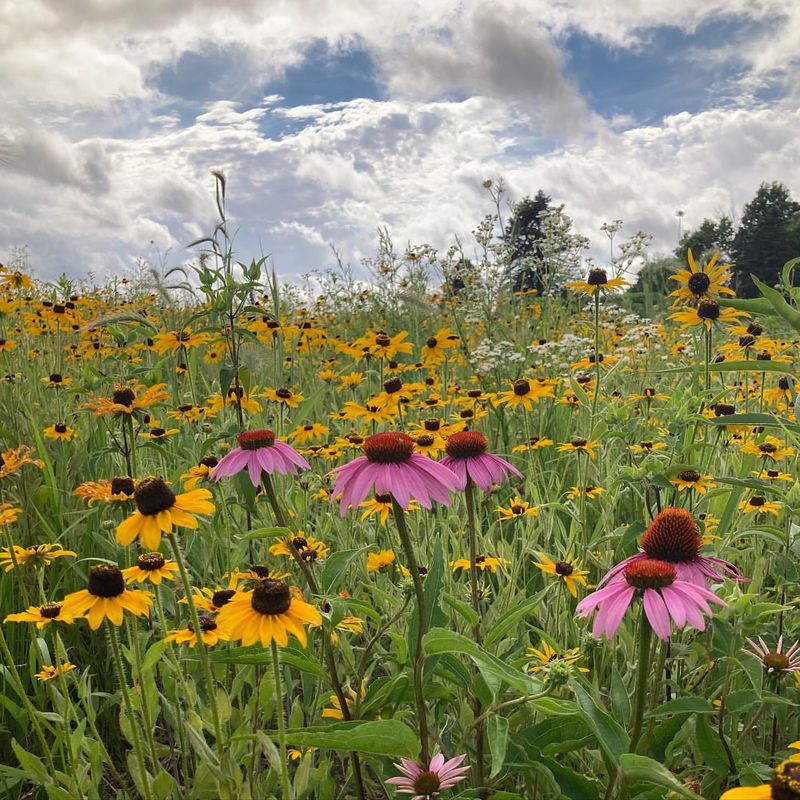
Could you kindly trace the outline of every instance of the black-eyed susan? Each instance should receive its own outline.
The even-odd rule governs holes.
[[[265,388],[261,395],[270,401],[293,409],[297,408],[302,404],[304,397],[301,393],[293,391],[285,386],[277,389],[269,388]]]
[[[227,641],[231,638],[227,632],[219,626],[218,619],[208,615],[200,615],[198,619],[203,642],[206,646],[213,647],[221,641]],[[185,644],[192,648],[196,646],[198,638],[191,623],[185,628],[170,632],[164,639],[165,642],[173,642],[177,644]]]
[[[293,635],[305,647],[307,643],[306,625],[321,626],[322,620],[319,610],[295,595],[285,582],[265,578],[259,582],[252,591],[240,591],[219,611],[218,624],[230,632],[232,640],[241,641],[243,646],[250,646],[257,643],[266,648],[274,641],[281,646],[287,646],[289,635]]]
[[[717,488],[711,475],[703,474],[696,470],[692,469],[685,469],[676,474],[675,476],[669,479],[671,484],[676,487],[679,492],[687,489],[696,491],[701,494],[705,494],[710,489]]]
[[[577,597],[577,584],[586,588],[588,571],[580,569],[580,561],[554,561],[545,554],[540,552],[539,553],[540,562],[534,561],[533,564],[545,573],[552,575],[559,579],[562,579],[573,597]]]
[[[644,387],[641,392],[630,394],[629,399],[636,402],[645,402],[650,403],[654,401],[669,401],[669,396],[659,392],[654,387]]]
[[[380,525],[385,526],[389,515],[392,510],[392,495],[388,493],[383,494],[377,494],[371,499],[363,502],[358,506],[365,509],[360,518],[363,521],[374,515],[378,515]],[[412,505],[417,506],[412,500]]]
[[[65,662],[56,667],[49,665],[44,665],[40,671],[33,676],[41,682],[48,682],[56,679],[76,669],[76,665],[69,662]]]
[[[312,442],[324,440],[330,432],[330,427],[319,423],[308,423],[296,427],[292,432],[287,435],[287,439],[299,445],[304,445]]]
[[[66,388],[70,386],[72,382],[70,378],[66,377],[59,373],[52,373],[47,377],[42,379],[42,382],[49,388]]]
[[[306,536],[304,531],[298,531],[290,540],[282,539],[269,547],[269,552],[273,555],[280,555],[293,558],[292,547],[304,561],[311,562],[328,557],[330,551],[328,545],[312,536]]]
[[[680,323],[683,329],[702,325],[709,331],[714,324],[726,325],[735,324],[739,318],[750,316],[747,312],[728,307],[722,307],[716,300],[704,299],[699,302],[698,307],[690,307],[670,314],[668,318]]]
[[[554,398],[555,384],[550,381],[530,381],[526,379],[518,379],[513,384],[511,390],[497,393],[497,402],[508,408],[515,409],[520,407],[529,412],[533,410],[533,404],[546,397]]]
[[[16,522],[19,516],[22,512],[22,509],[15,507],[11,504],[7,503],[2,503],[0,506],[0,527]]]
[[[59,422],[51,425],[43,430],[44,435],[48,438],[59,441],[70,442],[76,437],[76,431],[65,423],[63,422]]]
[[[4,567],[6,572],[11,571],[16,566],[32,567],[36,569],[41,569],[49,564],[56,558],[65,556],[76,557],[77,553],[73,551],[63,549],[61,545],[49,543],[25,547],[14,545],[11,551],[8,547],[0,550],[0,567]]]
[[[512,453],[535,451],[554,445],[554,441],[547,437],[541,437],[535,436],[529,438],[526,442],[512,447]]]
[[[585,281],[571,281],[564,284],[566,288],[571,288],[590,297],[595,295],[595,293],[610,294],[623,291],[625,287],[630,285],[630,282],[618,276],[613,278],[609,279],[607,271],[601,268],[595,268],[590,270]]]
[[[203,332],[193,333],[190,329],[186,328],[181,331],[169,331],[157,334],[154,338],[153,349],[161,355],[170,352],[174,353],[181,349],[186,350],[195,347],[201,346],[209,342],[211,335]]]
[[[260,401],[255,398],[259,387],[255,387],[249,392],[240,386],[236,387],[231,386],[227,391],[224,397],[219,393],[215,394],[208,398],[206,409],[206,416],[215,416],[225,408],[235,407],[240,406],[242,410],[252,414],[258,414],[263,410]]]
[[[493,573],[496,573],[497,569],[502,566],[509,563],[507,559],[480,554],[476,556],[475,561],[476,568],[482,571],[488,570]],[[448,563],[455,573],[461,570],[469,571],[471,565],[469,559],[463,558]]]
[[[149,408],[158,403],[170,399],[164,383],[160,383],[147,388],[140,384],[124,385],[116,385],[111,397],[90,396],[89,400],[80,407],[92,409],[95,416],[121,414],[130,415]]]
[[[163,580],[173,581],[179,569],[177,562],[166,559],[160,552],[151,552],[138,555],[136,564],[123,570],[122,573],[126,583],[136,582],[141,583],[149,582],[159,586]]]
[[[777,765],[773,771],[770,781],[757,786],[739,787],[727,790],[721,795],[720,800],[797,800],[800,796],[800,757],[795,755]]]
[[[84,482],[73,490],[74,495],[86,501],[90,507],[99,502],[125,502],[133,499],[135,488],[134,480],[127,476],[120,476],[111,480],[103,479],[97,482],[91,481]]]
[[[322,710],[322,717],[332,719],[343,720],[344,718],[340,700],[336,694],[332,694],[328,701],[330,705]],[[366,678],[362,683],[361,690],[358,694],[349,686],[344,687],[348,707],[352,710],[357,708],[359,701],[363,702],[366,697]]]
[[[433,336],[429,337],[421,347],[420,356],[421,363],[426,367],[435,367],[443,363],[447,357],[447,350],[451,349],[457,346],[461,340],[459,336],[451,331],[449,328],[441,328]]]
[[[577,499],[583,496],[587,499],[596,499],[604,492],[604,488],[594,485],[586,485],[582,487],[576,486],[572,486],[567,493],[567,499]]]
[[[559,445],[557,449],[560,452],[567,452],[586,453],[593,461],[596,455],[594,451],[601,446],[599,441],[592,441],[576,437],[570,441]]]
[[[766,436],[763,441],[757,443],[751,440],[741,445],[742,452],[755,455],[770,461],[779,461],[795,454],[795,449],[790,446],[786,446],[784,442],[778,438],[773,436]]]
[[[24,622],[33,623],[40,630],[52,623],[58,622],[66,624],[70,624],[74,622],[75,618],[74,614],[64,608],[61,603],[46,603],[40,606],[31,606],[23,612],[9,614],[5,617],[4,622]]]
[[[792,475],[776,469],[768,469],[764,470],[753,470],[752,473],[756,477],[770,481],[781,481],[790,482],[794,480]]]
[[[137,616],[147,616],[153,600],[152,594],[139,590],[133,590],[126,588],[122,571],[115,565],[103,563],[95,566],[90,570],[87,588],[67,595],[62,602],[62,607],[67,613],[86,618],[92,631],[97,629],[106,618],[116,626],[122,625],[125,610]]]
[[[23,444],[16,448],[8,449],[0,454],[0,479],[4,478],[16,473],[25,465],[32,465],[40,469],[44,467],[44,462],[40,459],[35,458],[31,447]]]
[[[204,407],[191,404],[182,404],[176,409],[168,412],[168,416],[178,420],[182,423],[194,423],[200,421],[204,418],[206,411]]]
[[[644,440],[629,446],[629,449],[634,453],[639,455],[651,453],[666,448],[666,444],[660,441]]]
[[[684,300],[695,304],[703,298],[723,294],[735,297],[735,291],[724,284],[732,279],[732,274],[729,269],[729,265],[717,265],[720,253],[716,253],[709,261],[698,267],[691,249],[687,250],[688,269],[678,269],[669,279],[678,282],[679,288],[671,292],[668,296],[676,298],[675,305]]]
[[[378,552],[370,552],[367,556],[367,572],[385,571],[395,560],[395,553],[391,550],[382,550]]]
[[[497,510],[502,521],[506,521],[520,519],[527,516],[532,517],[538,516],[539,512],[539,507],[531,504],[515,495],[509,502],[508,507],[498,506]]]
[[[349,388],[353,388],[361,384],[365,378],[362,372],[351,372],[340,377],[339,382],[339,390],[341,391]]]
[[[175,526],[195,529],[199,526],[196,515],[211,514],[216,510],[211,500],[211,491],[204,489],[196,489],[176,496],[171,489],[161,478],[151,476],[138,481],[134,494],[137,510],[129,517],[116,527],[116,543],[126,546],[130,544],[138,537],[142,545],[152,551],[158,550],[162,533],[171,533]]]
[[[738,509],[746,514],[753,514],[762,515],[771,514],[776,516],[780,515],[781,507],[778,503],[768,500],[763,495],[752,495],[749,499],[741,501],[738,505]]]
[[[143,432],[140,435],[144,438],[151,440],[163,440],[171,436],[177,435],[181,432],[178,428],[166,429],[158,426],[154,426]]]
[[[557,661],[562,662],[570,666],[575,665],[583,657],[579,648],[574,648],[566,651],[560,650],[556,650],[549,642],[542,640],[538,648],[531,646],[526,649],[526,654],[532,661],[528,667],[528,672],[535,673],[542,671],[549,665]],[[589,673],[588,669],[579,666],[578,670],[583,673]]]
[[[215,456],[205,456],[197,465],[192,467],[180,476],[183,486],[184,491],[189,491],[194,490],[201,481],[211,480],[211,475],[215,467],[218,465],[219,461]]]

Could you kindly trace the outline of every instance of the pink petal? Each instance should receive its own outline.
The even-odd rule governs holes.
[[[647,588],[644,592],[643,601],[644,609],[647,619],[658,637],[664,642],[670,637],[670,617],[664,601],[657,590]]]

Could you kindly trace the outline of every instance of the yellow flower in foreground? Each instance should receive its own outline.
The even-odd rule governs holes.
[[[231,640],[241,640],[243,647],[258,643],[267,648],[274,640],[279,646],[287,647],[289,634],[296,637],[303,647],[307,645],[306,625],[321,626],[322,619],[318,610],[293,594],[289,586],[284,582],[265,578],[251,591],[238,592],[220,611],[217,618],[218,624],[231,633]]]
[[[93,481],[84,482],[73,490],[73,495],[85,499],[90,507],[99,502],[123,502],[133,499],[135,488],[134,479],[127,477],[117,477],[112,480],[103,479],[97,482]]]
[[[574,289],[591,297],[597,292],[605,294],[610,294],[619,291],[623,291],[625,286],[629,286],[630,282],[619,277],[609,279],[606,270],[599,268],[593,268],[588,275],[586,281],[573,281],[565,283],[565,287]]]
[[[496,510],[499,512],[501,520],[506,521],[519,519],[525,516],[536,517],[539,513],[539,507],[530,505],[527,501],[523,501],[517,495],[509,501],[509,507],[498,506]]]
[[[206,615],[200,615],[199,620],[203,641],[206,646],[214,646],[221,641],[227,641],[231,638],[225,630],[220,628],[217,621],[213,617]],[[174,642],[178,644],[186,644],[190,647],[195,647],[198,640],[197,635],[190,625],[186,628],[177,630],[170,633],[164,638],[164,642]]]
[[[55,440],[70,442],[76,435],[75,430],[62,422],[58,422],[43,430],[44,435],[48,438]]]
[[[783,460],[786,457],[794,455],[795,450],[792,446],[787,447],[781,440],[773,436],[768,436],[761,442],[747,441],[741,445],[742,452],[755,455],[773,461]]]
[[[695,470],[689,469],[680,472],[674,477],[669,480],[680,492],[686,489],[691,489],[696,491],[701,494],[705,494],[710,489],[717,488],[710,475],[704,475]]]
[[[579,647],[561,653],[553,648],[547,641],[542,640],[538,649],[531,646],[527,648],[526,655],[530,658],[536,661],[528,666],[528,672],[535,673],[540,671],[548,665],[556,661],[562,661],[569,665],[575,665],[582,657]],[[587,674],[590,670],[580,667],[579,671]]]
[[[162,533],[171,533],[175,525],[195,529],[199,526],[195,514],[211,514],[216,510],[211,500],[211,492],[205,489],[197,489],[176,496],[171,489],[161,478],[147,477],[137,483],[134,495],[137,509],[133,514],[116,527],[116,542],[124,546],[130,545],[138,536],[144,547],[154,551],[159,548]]]
[[[765,514],[772,514],[776,516],[780,514],[781,506],[777,503],[768,500],[764,497],[760,495],[754,495],[748,499],[738,503],[738,509],[746,514],[752,513]]]
[[[391,550],[383,550],[377,553],[368,553],[367,560],[367,571],[371,572],[383,570],[392,564],[395,560],[395,553]]]
[[[54,668],[52,665],[45,665],[35,676],[38,680],[44,682],[51,681],[77,668],[75,665],[68,662],[66,662]]]
[[[782,798],[790,798],[798,796],[800,789],[800,755],[793,755],[776,766],[773,772],[771,782],[752,787],[739,787],[728,790],[721,795],[720,800],[778,800]],[[795,742],[788,747],[794,748],[799,744]]]
[[[539,557],[542,563],[534,561],[533,564],[546,573],[559,577],[563,579],[570,593],[573,597],[577,597],[577,588],[576,584],[586,587],[588,571],[580,569],[580,562],[575,562],[561,561],[555,562],[546,555],[540,552]]]
[[[716,294],[726,294],[734,297],[736,292],[724,284],[732,278],[732,273],[728,270],[729,265],[723,265],[715,266],[721,253],[717,253],[699,269],[690,248],[687,254],[689,269],[680,269],[670,276],[670,280],[678,281],[679,287],[668,295],[676,298],[676,305],[681,299],[696,303],[701,298]]]
[[[122,573],[126,583],[137,582],[149,582],[159,586],[163,580],[173,580],[179,569],[177,563],[172,560],[166,560],[161,553],[151,552],[139,555],[136,564],[123,570]]]
[[[702,325],[709,331],[714,323],[724,324],[731,324],[736,323],[739,317],[750,317],[746,312],[731,308],[723,308],[714,300],[701,300],[697,307],[688,308],[671,314],[668,318],[680,323],[682,328],[687,328]]]
[[[291,539],[291,543],[304,561],[314,561],[327,558],[329,554],[329,549],[328,545],[312,536],[306,536],[304,531],[298,531],[296,535]],[[282,539],[269,547],[269,552],[273,555],[282,555],[288,557],[294,557],[288,540]]]
[[[153,599],[151,594],[138,590],[127,590],[122,572],[116,565],[100,564],[93,567],[90,572],[87,589],[71,593],[64,598],[62,606],[65,611],[76,616],[85,616],[92,630],[98,629],[103,620],[107,619],[116,626],[122,626],[125,610],[137,616],[147,616]]]

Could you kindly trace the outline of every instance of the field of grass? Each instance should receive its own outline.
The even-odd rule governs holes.
[[[0,776],[6,797],[184,799],[458,797],[503,800],[697,797],[764,798],[793,797],[791,756],[798,733],[797,510],[796,317],[791,293],[772,290],[748,305],[730,299],[714,264],[678,274],[660,319],[644,320],[626,310],[621,282],[598,268],[550,297],[512,294],[501,286],[502,254],[487,251],[466,282],[450,280],[457,255],[421,248],[375,266],[373,284],[354,284],[345,273],[321,277],[315,298],[280,284],[264,262],[236,265],[220,230],[193,271],[93,288],[46,284],[6,268],[0,305],[0,519],[2,578],[0,585]],[[603,583],[612,567],[635,556]]]

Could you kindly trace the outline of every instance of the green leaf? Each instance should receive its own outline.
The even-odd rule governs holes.
[[[426,623],[425,629],[430,630],[446,624],[448,619],[440,604],[441,596],[443,590],[445,567],[441,540],[437,538],[429,571],[425,578],[423,590],[424,595]],[[408,626],[408,640],[410,653],[416,652],[416,646],[418,626],[418,615],[417,604],[415,599]]]
[[[498,619],[492,622],[491,627],[484,639],[484,646],[488,648],[500,640],[505,633],[511,629],[517,630],[519,620],[530,615],[531,611],[540,603],[543,596],[547,589],[521,604],[516,606]]]
[[[715,773],[721,777],[728,775],[730,771],[729,761],[723,745],[717,733],[713,731],[706,717],[701,716],[696,719],[695,727],[697,748],[704,761]]]
[[[626,724],[630,718],[631,712],[630,698],[617,669],[612,667],[610,683],[610,692],[612,713],[615,719],[621,724]]]
[[[505,760],[508,742],[509,722],[507,718],[494,714],[489,717],[487,727],[487,733],[491,757],[491,767],[490,778],[494,778],[502,770]]]
[[[287,741],[295,746],[360,752],[395,757],[417,758],[421,749],[416,735],[409,726],[398,720],[389,719],[363,722],[354,720],[335,723],[331,725],[286,730]],[[270,737],[277,740],[278,732],[267,732]]]
[[[696,713],[701,714],[714,713],[715,709],[709,701],[700,697],[683,697],[672,700],[661,705],[649,712],[645,714],[645,718],[657,718],[673,714],[688,713]]]
[[[241,541],[264,539],[271,539],[291,536],[292,532],[289,528],[281,527],[264,527],[251,530],[240,538]]]
[[[680,797],[687,798],[691,800],[703,800],[694,792],[685,786],[665,767],[657,761],[647,757],[630,753],[624,753],[620,759],[620,766],[626,780],[660,787],[675,793]]]
[[[628,750],[630,741],[626,732],[608,713],[599,708],[591,696],[578,684],[574,682],[573,687],[579,712],[587,723],[594,734],[610,774],[614,765],[619,765],[621,755]]]
[[[33,754],[28,752],[13,738],[11,744],[13,750],[21,766],[28,775],[29,779],[43,786],[54,783],[43,761]]]
[[[479,616],[468,604],[458,600],[445,592],[442,596],[444,603],[450,607],[463,617],[467,621],[470,626],[474,626],[478,624],[480,620]]]
[[[495,696],[502,685],[505,684],[523,693],[533,693],[541,689],[540,684],[489,653],[470,639],[455,632],[440,628],[434,628],[423,637],[423,647],[426,654],[431,655],[443,653],[460,653],[471,658],[480,671]]]
[[[331,594],[335,591],[346,571],[354,559],[370,547],[369,545],[361,548],[346,550],[341,550],[334,553],[326,560],[320,580],[320,590],[323,595]]]
[[[770,304],[775,313],[784,319],[796,330],[800,330],[800,312],[789,304],[781,292],[769,286],[754,275],[751,275],[753,282]]]

